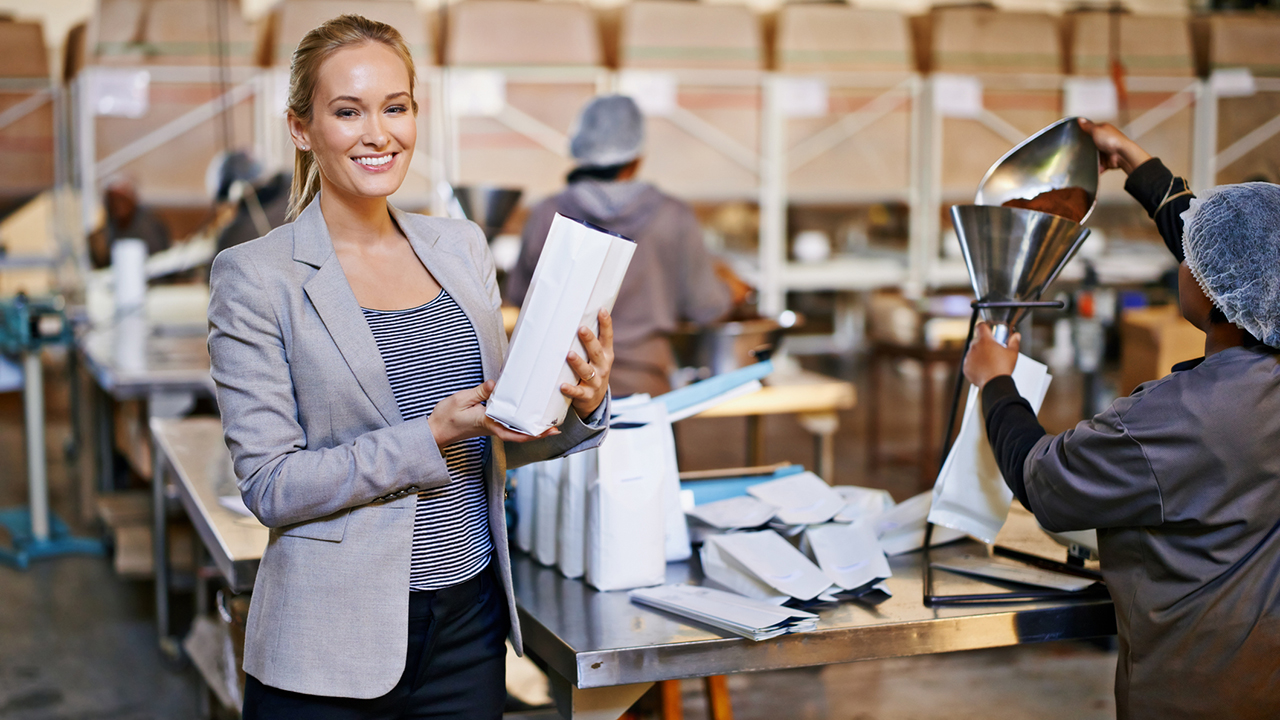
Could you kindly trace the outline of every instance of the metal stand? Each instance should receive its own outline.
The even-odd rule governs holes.
[[[926,607],[978,604],[998,604],[1070,599],[1096,599],[1100,595],[1106,595],[1105,587],[1100,585],[1095,588],[1079,592],[1067,592],[1052,590],[1036,590],[960,595],[935,595],[933,588],[933,568],[931,563],[932,523],[926,523],[923,551],[923,602]],[[955,381],[939,465],[943,466],[951,448],[955,419],[964,382],[963,361],[971,345],[980,311],[989,308],[1064,308],[1064,303],[1056,301],[991,301],[977,300],[971,304],[972,312],[961,365]],[[1091,579],[1101,583],[1101,574],[1075,566],[1057,562],[997,546],[993,552],[999,555],[1045,569]]]
[[[0,307],[0,350],[17,350],[21,353],[24,376],[24,416],[28,478],[28,508],[0,509],[0,526],[6,529],[12,540],[12,549],[0,548],[0,563],[25,570],[32,560],[71,554],[103,554],[102,544],[95,540],[72,537],[66,525],[49,512],[47,465],[45,450],[45,415],[43,397],[43,378],[40,349],[44,345],[69,339],[64,316],[61,334],[53,338],[42,338],[39,334],[39,317],[44,314],[61,314],[60,308],[31,302],[21,294],[9,307]]]

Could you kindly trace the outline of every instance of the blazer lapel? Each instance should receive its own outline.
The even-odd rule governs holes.
[[[443,238],[420,222],[413,222],[401,211],[393,207],[392,215],[408,238],[417,256],[432,275],[451,296],[467,316],[472,324],[479,343],[485,380],[497,379],[503,360],[502,342],[504,332],[499,314],[493,309],[491,299],[485,289],[481,268],[475,267],[465,250],[468,240],[462,232],[470,231],[471,226],[465,226],[466,230]]]
[[[305,292],[359,384],[388,425],[399,424],[402,419],[377,345],[337,258],[316,198],[299,216],[294,225],[294,259],[317,268],[316,273],[302,285]]]

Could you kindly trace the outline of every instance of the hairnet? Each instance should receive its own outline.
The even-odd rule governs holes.
[[[1280,347],[1280,186],[1268,183],[1254,182],[1216,187],[1191,201],[1189,209],[1182,214],[1184,225],[1183,245],[1188,268],[1208,297],[1230,322],[1244,329],[1269,346]]]
[[[596,96],[586,105],[579,116],[570,141],[570,153],[580,166],[605,167],[627,163],[640,156],[644,140],[643,118],[637,105],[631,98],[620,95]]]

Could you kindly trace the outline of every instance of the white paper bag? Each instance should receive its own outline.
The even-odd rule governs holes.
[[[642,424],[642,427],[611,432],[637,433],[629,436],[629,440],[648,449],[639,451],[649,464],[661,464],[660,475],[663,497],[663,514],[665,557],[667,562],[679,562],[689,559],[692,555],[688,526],[681,504],[679,474],[674,436],[665,404],[654,401],[628,410],[614,419],[615,427],[622,428],[632,424]]]
[[[785,525],[806,525],[823,523],[830,520],[842,510],[846,503],[842,496],[823,480],[812,472],[804,472],[751,486],[746,490],[750,495],[779,508],[776,514],[779,522]]]
[[[926,519],[930,510],[932,499],[932,491],[926,491],[895,505],[881,514],[876,520],[876,532],[885,553],[892,556],[921,549],[924,543]],[[965,533],[945,527],[934,527],[931,546],[936,546],[965,537]]]
[[[782,593],[766,583],[759,580],[741,566],[726,557],[720,550],[718,543],[719,536],[706,538],[700,551],[700,562],[704,576],[709,583],[744,596],[780,606],[792,597]]]
[[[767,531],[733,533],[709,539],[717,544],[722,557],[751,574],[755,579],[770,586],[780,593],[802,600],[811,600],[831,587],[832,581],[808,558],[774,531]]]
[[[873,526],[876,518],[895,505],[891,495],[886,490],[854,486],[846,486],[842,485],[833,487],[839,493],[846,503],[844,507],[833,519],[834,521],[848,523],[863,519],[871,520]]]
[[[587,549],[585,580],[601,591],[629,589],[663,584],[666,566],[664,540],[662,465],[654,462],[651,445],[645,441],[645,433],[613,428],[597,449],[597,479],[587,489]]]
[[[1013,495],[1002,477],[987,438],[980,394],[976,387],[971,387],[960,431],[939,474],[933,493],[932,506],[928,516],[929,522],[966,533],[985,543],[993,543],[1007,517]],[[1012,377],[1020,395],[1028,400],[1034,413],[1038,413],[1050,380],[1046,366],[1024,355],[1019,355]]]
[[[557,214],[549,231],[514,330],[509,353],[493,393],[487,404],[488,416],[520,432],[536,435],[563,422],[571,402],[560,391],[561,384],[575,384],[579,381],[565,359],[571,349],[583,358],[587,357],[576,331],[582,326],[598,331],[597,315],[601,308],[611,310],[636,245],[632,242]]]
[[[555,566],[557,562],[557,548],[560,504],[559,495],[564,459],[552,459],[535,464],[535,491],[536,495],[534,511],[535,519],[533,535],[533,556],[536,561],[547,566]]]
[[[513,481],[515,494],[516,524],[514,535],[515,544],[520,550],[531,554],[533,550],[534,529],[536,522],[536,465],[527,465],[508,472]]]
[[[863,519],[848,525],[833,523],[809,527],[806,531],[806,538],[813,555],[822,571],[837,585],[844,590],[853,590],[891,577],[892,573],[871,521]]]
[[[562,574],[568,578],[579,578],[584,574],[586,553],[586,487],[596,479],[596,453],[594,448],[565,457],[562,464],[563,474],[560,486],[559,500],[560,504],[557,552],[558,565]]]

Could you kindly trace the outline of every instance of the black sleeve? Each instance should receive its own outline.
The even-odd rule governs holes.
[[[1046,432],[1037,419],[1029,403],[1019,395],[1012,377],[1007,375],[990,379],[982,390],[982,397],[987,435],[998,466],[1007,484],[1025,508],[1034,512],[1029,502],[1024,473],[1025,462],[1033,447]]]
[[[1125,184],[1126,191],[1140,203],[1154,221],[1167,247],[1180,263],[1185,259],[1182,244],[1183,224],[1180,215],[1188,208],[1193,195],[1185,179],[1174,176],[1158,158],[1152,158],[1131,172]]]

